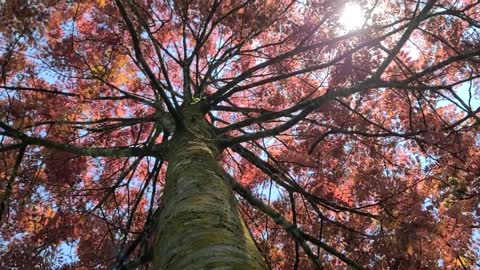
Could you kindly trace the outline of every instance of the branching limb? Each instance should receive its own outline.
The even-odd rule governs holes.
[[[352,208],[339,205],[334,202],[325,199],[314,195],[309,193],[302,188],[299,184],[294,181],[287,178],[284,173],[277,169],[273,166],[264,161],[254,154],[247,149],[242,146],[238,145],[231,148],[231,149],[250,162],[262,171],[271,177],[278,184],[287,190],[299,193],[309,199],[310,199],[326,208],[335,212],[342,211],[350,212],[356,214],[372,218],[377,218],[377,216]]]
[[[336,249],[318,240],[299,229],[296,225],[291,223],[275,210],[258,199],[248,190],[235,180],[229,176],[232,182],[233,189],[253,206],[255,207],[270,217],[276,224],[280,226],[288,232],[302,248],[312,261],[316,265],[317,269],[323,269],[318,260],[311,250],[306,241],[308,241],[320,247],[332,255],[338,258],[354,269],[365,269],[360,265],[347,257]]]
[[[177,123],[181,123],[181,121],[179,113],[171,103],[168,97],[155,76],[155,75],[146,61],[142,53],[140,41],[137,35],[137,32],[133,23],[130,19],[124,6],[121,0],[117,0],[115,1],[124,20],[126,24],[132,40],[136,57],[146,74],[153,88],[157,90],[167,107],[169,112],[170,112]]]
[[[5,135],[22,141],[23,144],[30,145],[36,145],[50,148],[82,156],[88,156],[97,157],[101,156],[106,157],[123,157],[146,156],[164,157],[164,149],[165,145],[161,144],[158,144],[149,149],[132,147],[82,147],[64,143],[61,143],[36,137],[31,137],[21,132],[14,129],[2,122],[0,122],[0,128],[2,128]]]
[[[3,194],[0,194],[0,223],[1,225],[4,215],[8,208],[8,202],[12,192],[13,186],[14,181],[17,176],[22,160],[26,150],[26,146],[24,144],[17,155],[16,159],[15,164],[8,180],[4,191]]]
[[[427,16],[427,13],[434,7],[435,1],[433,0],[428,1],[420,12],[419,15],[412,19],[407,28],[401,37],[394,47],[389,53],[387,57],[378,68],[373,77],[379,79],[386,69],[395,58],[398,53],[404,45],[408,40],[414,31]],[[417,9],[420,4],[420,2],[417,3]]]

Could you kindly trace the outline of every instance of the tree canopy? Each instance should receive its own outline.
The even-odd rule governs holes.
[[[30,269],[151,269],[164,263],[155,250],[170,243],[160,241],[170,232],[159,228],[184,205],[173,199],[189,166],[203,178],[211,172],[226,181],[226,201],[218,201],[219,210],[225,202],[241,212],[240,228],[245,223],[252,238],[262,257],[263,269],[472,269],[480,266],[480,87],[480,1],[468,0],[367,0],[349,1],[309,0],[79,0],[7,0],[0,9],[0,268]],[[211,153],[217,164],[185,163],[193,150]],[[211,217],[227,224],[220,215]]]

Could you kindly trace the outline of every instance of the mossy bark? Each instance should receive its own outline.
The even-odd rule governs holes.
[[[162,200],[163,208],[159,218],[153,255],[153,265],[156,270],[173,270],[226,269],[243,270],[268,269],[252,238],[248,229],[239,212],[230,183],[224,176],[224,172],[217,162],[216,157],[218,153],[213,140],[213,135],[202,116],[186,114],[185,128],[178,131],[169,147],[167,177]]]

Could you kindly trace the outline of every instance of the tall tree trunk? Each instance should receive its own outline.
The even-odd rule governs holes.
[[[163,208],[159,218],[156,235],[156,242],[153,253],[153,261],[154,269],[168,270],[229,269],[242,270],[267,269],[264,259],[258,250],[247,227],[240,214],[229,182],[224,176],[224,172],[216,160],[218,152],[212,140],[213,134],[201,114],[187,113],[185,117],[185,129],[177,132],[170,148],[166,182],[162,202]]]

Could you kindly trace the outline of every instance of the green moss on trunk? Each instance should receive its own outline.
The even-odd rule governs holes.
[[[217,150],[212,142],[212,134],[209,130],[208,124],[201,118],[192,116],[189,123],[186,123],[187,130],[176,135],[170,148],[166,185],[164,191],[162,203],[164,207],[160,216],[153,255],[154,269],[171,270],[226,269],[244,270],[267,269],[266,265],[251,236],[240,214],[234,198],[231,185],[225,178],[222,169],[216,161]]]

